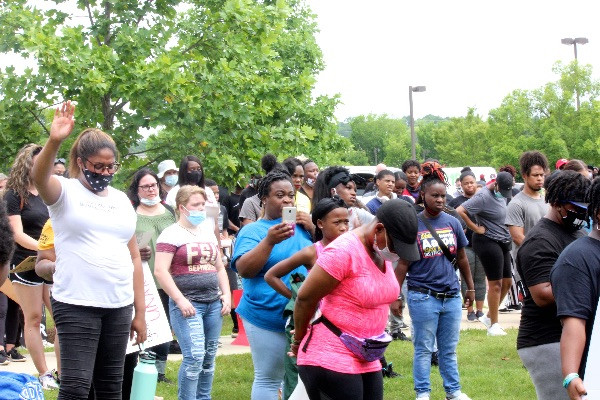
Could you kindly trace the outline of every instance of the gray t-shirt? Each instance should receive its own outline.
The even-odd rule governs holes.
[[[486,230],[484,235],[494,240],[506,241],[511,240],[510,234],[505,224],[506,219],[507,207],[505,198],[497,198],[493,192],[485,186],[470,199],[462,204],[462,207],[475,217],[478,224],[484,226]]]
[[[507,226],[514,226],[521,227],[524,229],[524,233],[526,236],[529,231],[548,211],[548,206],[543,196],[539,199],[534,199],[527,195],[523,192],[519,192],[511,201],[507,207],[507,214],[505,222]],[[515,243],[511,252],[514,260],[516,258],[517,251],[520,247]]]
[[[240,210],[239,216],[240,220],[244,219],[248,219],[252,221],[256,221],[260,218],[261,208],[261,202],[257,194],[248,198],[246,198]]]

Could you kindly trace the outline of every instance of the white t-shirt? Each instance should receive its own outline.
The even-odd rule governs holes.
[[[180,188],[180,185],[175,185],[168,193],[165,202],[174,209],[176,209],[176,196]],[[206,205],[218,206],[218,203],[211,188],[207,187],[204,187],[204,191],[206,192],[207,198]]]
[[[133,303],[133,265],[130,252],[127,245],[134,235],[137,217],[130,201],[125,194],[109,186],[107,197],[98,196],[83,186],[79,180],[58,177],[62,186],[60,197],[56,203],[48,207],[55,235],[56,269],[52,295],[57,300],[69,304],[107,308],[119,308]]]

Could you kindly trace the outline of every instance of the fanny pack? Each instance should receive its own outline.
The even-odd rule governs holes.
[[[331,332],[338,336],[347,349],[360,359],[369,362],[382,358],[388,345],[392,341],[392,337],[385,332],[379,335],[368,338],[359,338],[353,335],[343,332],[323,315],[322,315],[312,323],[313,326],[319,323],[323,323]],[[301,350],[305,353],[312,336],[313,331],[312,328],[309,337]]]

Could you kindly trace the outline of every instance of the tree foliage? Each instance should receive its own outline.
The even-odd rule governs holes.
[[[85,21],[60,11],[55,7],[63,0],[55,0],[43,9],[31,6],[24,0],[16,0],[0,5],[0,21],[4,28],[0,36],[0,52],[11,51],[34,60],[35,66],[19,73],[14,67],[2,71],[0,111],[0,142],[6,159],[11,157],[18,147],[7,132],[17,132],[24,141],[42,141],[49,125],[44,110],[67,99],[77,102],[77,124],[79,128],[97,126],[110,133],[115,139],[128,167],[133,168],[168,158],[177,160],[186,154],[196,154],[203,159],[208,174],[225,183],[257,170],[260,157],[269,151],[282,156],[305,154],[323,163],[340,162],[348,155],[342,149],[352,150],[351,144],[338,135],[333,113],[337,97],[310,97],[316,75],[323,67],[322,55],[314,37],[316,26],[310,10],[299,0],[278,1],[226,0],[190,1],[166,0],[143,1],[131,0],[77,0],[77,16],[86,15]],[[147,139],[145,161],[141,162],[131,149],[141,140],[140,128],[156,128],[159,133]]]

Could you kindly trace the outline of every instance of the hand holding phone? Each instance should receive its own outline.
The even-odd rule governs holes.
[[[282,212],[282,222],[289,224],[295,232],[295,229],[297,211],[296,207],[283,207]]]

